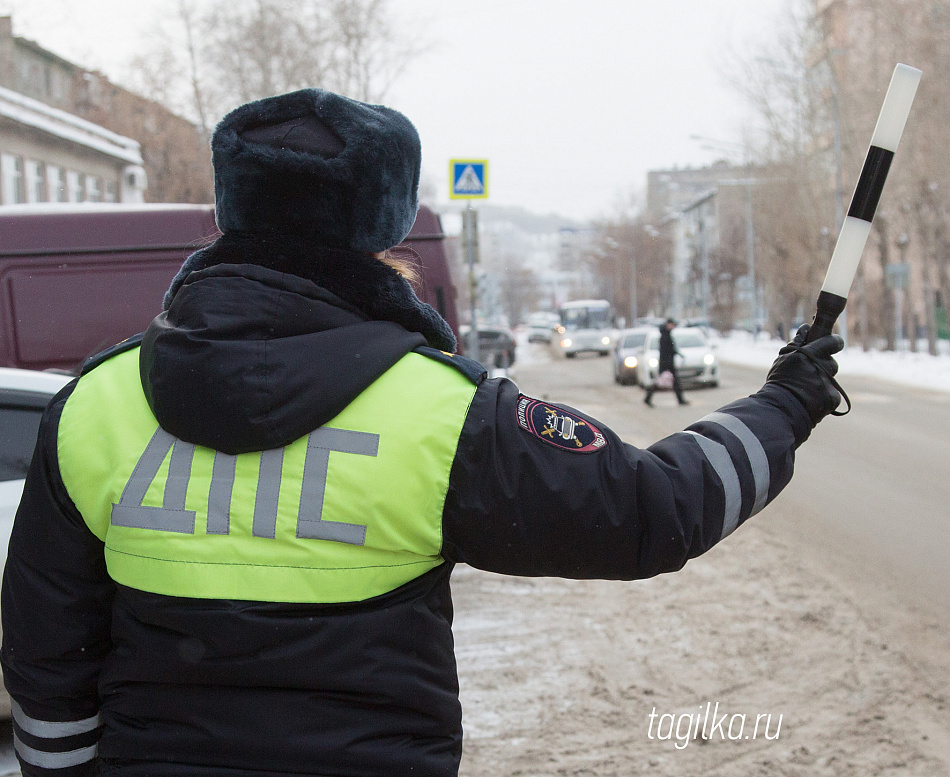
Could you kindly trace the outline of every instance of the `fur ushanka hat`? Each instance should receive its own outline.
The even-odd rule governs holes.
[[[315,246],[370,253],[381,251],[399,244],[410,231],[416,216],[421,157],[420,139],[412,123],[400,113],[386,107],[366,104],[320,89],[308,89],[247,103],[226,115],[216,128],[212,140],[217,225],[222,232],[270,232],[311,241]]]

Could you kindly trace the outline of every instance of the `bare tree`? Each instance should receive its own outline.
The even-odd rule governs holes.
[[[506,253],[503,258],[503,269],[501,275],[501,302],[504,314],[512,326],[525,318],[527,314],[536,308],[540,294],[540,286],[535,272],[523,262],[520,257],[512,253]]]
[[[151,48],[133,63],[133,76],[176,107],[187,103],[187,112],[208,136],[214,119],[239,103],[309,87],[326,88],[363,101],[379,102],[406,67],[425,50],[425,45],[402,34],[389,9],[389,0],[207,0],[179,0],[176,11]]]
[[[312,3],[296,3],[291,0],[252,0],[248,2],[219,2],[215,0],[206,10],[200,22],[203,29],[201,55],[207,70],[213,77],[218,98],[230,103],[245,102],[325,82],[328,62],[328,31],[322,20],[319,6]]]
[[[946,0],[809,0],[800,2],[781,43],[744,61],[733,84],[749,99],[760,132],[756,146],[759,161],[771,167],[769,185],[756,186],[757,231],[768,268],[770,307],[785,317],[795,298],[803,299],[806,286],[816,290],[837,232],[835,194],[845,207],[855,185],[886,85],[895,62],[902,61],[920,67],[925,73],[911,117],[879,205],[872,234],[851,295],[849,324],[866,346],[883,340],[886,347],[895,347],[894,291],[887,286],[888,267],[896,261],[908,261],[911,281],[907,307],[911,333],[916,334],[917,322],[924,322],[931,352],[936,352],[935,311],[950,298],[950,157],[944,152],[950,140],[950,106],[945,99],[942,74],[950,71],[950,2]],[[802,275],[802,263],[811,270]]]
[[[387,9],[387,0],[334,0],[330,6],[331,47],[332,51],[329,70],[334,89],[363,101],[380,101],[405,69],[424,49],[424,45],[401,39],[395,31],[395,27]]]
[[[203,138],[209,141],[211,132],[207,102],[207,98],[202,87],[200,76],[199,57],[196,39],[195,20],[195,10],[190,0],[179,0],[178,13],[184,30],[188,67],[188,79],[194,107]]]
[[[669,283],[668,267],[670,248],[668,240],[654,230],[649,232],[644,216],[635,202],[620,203],[612,216],[596,225],[597,236],[584,258],[596,277],[600,278],[609,298],[617,312],[631,322],[634,318],[665,310]]]
[[[389,12],[389,0],[178,0],[174,13],[156,27],[151,45],[130,64],[128,79],[137,91],[156,104],[146,115],[103,116],[100,123],[142,140],[149,180],[148,199],[160,201],[211,201],[208,143],[215,122],[230,109],[245,102],[308,87],[322,87],[365,101],[380,101],[400,73],[424,48],[403,38]],[[190,130],[158,109],[163,108],[188,117],[195,126]]]

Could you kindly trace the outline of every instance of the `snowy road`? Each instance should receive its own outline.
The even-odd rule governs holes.
[[[947,484],[940,470],[948,454],[950,397],[849,376],[846,383],[857,405],[852,417],[826,421],[799,453],[796,480],[774,504],[718,547],[676,574],[630,584],[505,578],[461,567],[454,578],[457,640],[466,730],[464,777],[507,775],[673,775],[828,777],[888,774],[927,777],[950,773],[950,638],[945,627],[950,606],[938,593],[947,591]],[[670,395],[657,396],[655,411],[642,406],[640,389],[614,386],[606,359],[549,362],[540,348],[517,367],[515,378],[523,392],[577,406],[605,422],[632,444],[646,445],[761,385],[766,370],[725,366],[722,388],[688,393],[693,405],[679,409]],[[692,715],[717,701],[729,713],[784,715],[780,738],[692,740],[681,749],[675,740],[650,737],[650,714]]]

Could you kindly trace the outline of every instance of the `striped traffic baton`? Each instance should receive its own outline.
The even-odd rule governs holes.
[[[899,142],[923,71],[899,63],[895,68],[878,118],[860,177],[852,198],[848,213],[840,231],[824,282],[818,297],[815,318],[807,337],[807,343],[831,333],[833,325],[845,307],[849,291],[867,240],[872,222],[894,154]]]

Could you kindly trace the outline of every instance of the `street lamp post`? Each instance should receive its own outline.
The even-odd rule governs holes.
[[[631,320],[631,326],[635,325],[638,318],[637,281],[637,267],[636,250],[634,249],[631,254],[631,275],[630,298]]]
[[[903,350],[902,341],[904,337],[903,305],[904,291],[906,283],[906,252],[909,241],[909,235],[905,232],[899,235],[895,242],[900,254],[900,272],[897,276],[895,291],[895,329],[897,350]],[[912,343],[916,339],[916,333],[911,331],[910,335]],[[910,350],[916,351],[913,343]]]
[[[746,172],[745,178],[738,180],[725,180],[717,182],[717,186],[732,185],[741,185],[745,186],[746,202],[746,253],[749,283],[749,323],[752,330],[756,332],[759,315],[758,292],[755,267],[755,242],[753,201],[752,188],[758,181],[752,177],[752,162],[748,145],[715,139],[697,135],[691,135],[691,140],[702,141],[704,148],[722,151],[728,154],[737,151],[741,151],[744,158],[743,164]]]
[[[759,310],[758,299],[758,293],[755,270],[754,241],[753,204],[752,191],[753,179],[748,176],[750,172],[747,168],[747,176],[745,180],[746,200],[746,244],[748,272],[750,283],[750,324],[753,328],[754,332],[758,333],[758,314]]]
[[[710,320],[710,307],[709,303],[710,289],[710,277],[709,256],[708,237],[705,222],[705,218],[701,208],[698,217],[698,225],[700,237],[701,264],[702,280],[702,300],[703,326],[709,326]]]

